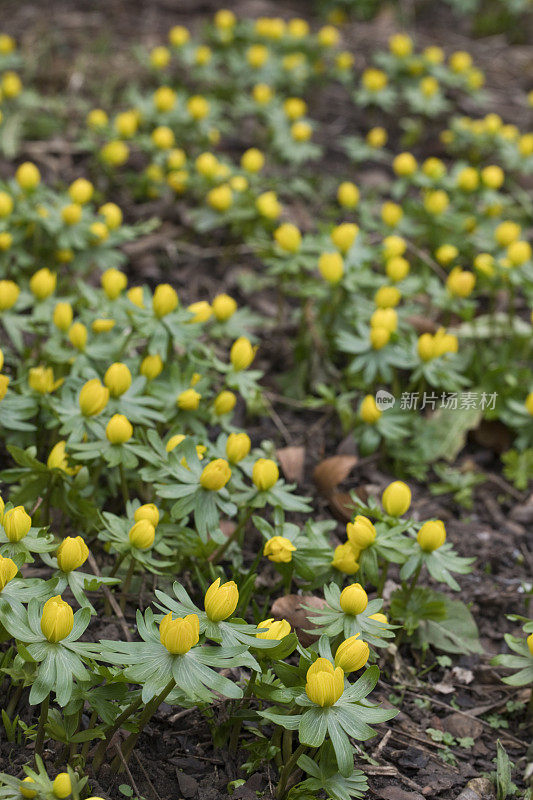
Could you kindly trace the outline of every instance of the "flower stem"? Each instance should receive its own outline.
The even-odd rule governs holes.
[[[142,700],[140,696],[139,698],[128,705],[116,719],[112,725],[108,730],[104,739],[99,744],[93,759],[93,771],[96,773],[103,762],[106,752],[112,737],[121,726],[142,704]]]
[[[45,727],[48,716],[50,695],[49,694],[42,700],[38,726],[35,744],[35,755],[42,756],[45,732]]]
[[[281,800],[285,797],[287,793],[286,789],[288,781],[296,766],[298,760],[307,747],[301,743],[281,770],[280,778],[276,792],[276,796],[277,800]]]
[[[124,503],[125,507],[129,502],[129,495],[126,478],[124,467],[122,463],[120,463],[119,466],[120,479],[121,483],[121,489]]]
[[[132,556],[130,562],[128,569],[123,585],[121,593],[120,602],[120,608],[122,612],[124,612],[127,596],[135,568],[135,560]]]
[[[229,745],[229,752],[235,754],[237,751],[239,737],[242,726],[242,719],[236,718],[233,724],[231,731]],[[243,696],[243,703],[241,704],[241,708],[246,708],[250,705],[250,700],[257,676],[257,671],[252,670],[250,677]]]
[[[214,551],[209,558],[209,561],[214,565],[218,564],[229,546],[237,539],[245,527],[252,514],[255,509],[248,508],[245,514],[242,514],[241,518],[235,529],[218,550]]]

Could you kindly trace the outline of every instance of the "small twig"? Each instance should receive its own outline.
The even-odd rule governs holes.
[[[120,744],[115,744],[115,750],[119,759],[121,761],[130,781],[131,781],[131,785],[134,790],[137,797],[141,797],[139,790],[136,785],[135,781],[121,750]]]
[[[156,800],[162,800],[161,796],[159,795],[148,774],[140,758],[136,751],[134,751],[133,754],[145,778],[153,793]],[[126,764],[126,769],[129,771]],[[117,752],[119,749],[117,746]]]
[[[132,641],[132,636],[123,613],[115,599],[112,593],[106,585],[101,585],[105,596],[116,614],[118,621],[123,631],[127,641]],[[101,573],[95,560],[93,555],[89,552],[88,560],[94,574],[98,577],[102,577]]]

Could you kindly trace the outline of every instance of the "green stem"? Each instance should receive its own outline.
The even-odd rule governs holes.
[[[35,755],[42,756],[45,732],[45,725],[48,717],[49,705],[49,693],[41,703],[41,708],[35,744]]]
[[[81,757],[83,760],[83,764],[84,766],[86,761],[89,748],[90,748],[91,740],[87,739],[83,744],[81,753]],[[95,725],[98,715],[96,710],[93,710],[90,717],[89,724],[87,730],[91,730]]]
[[[120,479],[121,483],[121,489],[124,503],[125,507],[129,502],[129,496],[126,478],[124,467],[122,463],[119,466]]]
[[[229,745],[229,752],[235,754],[237,751],[239,737],[242,726],[242,719],[238,718],[234,722],[231,731]],[[243,697],[243,701],[240,708],[247,708],[254,688],[257,676],[257,671],[252,671],[246,688]]]
[[[306,746],[301,743],[289,759],[281,771],[280,778],[276,792],[276,796],[277,800],[281,800],[286,796],[287,792],[286,790],[287,784],[295,768],[300,755],[304,753]]]
[[[209,560],[213,566],[214,565],[218,564],[229,546],[236,540],[244,529],[252,514],[255,509],[248,508],[245,514],[242,515],[240,520],[232,534],[225,541],[218,550],[214,551]]]
[[[22,681],[17,687],[10,701],[7,707],[6,712],[10,720],[12,715],[15,711],[21,696],[24,689],[24,684]]]
[[[93,759],[93,771],[96,773],[99,769],[104,759],[108,747],[112,737],[121,726],[142,704],[142,700],[141,697],[129,704],[119,716],[108,730],[104,739],[99,744]]]
[[[406,610],[409,605],[413,592],[417,584],[422,568],[422,563],[420,563],[415,572],[412,579],[407,592],[404,606]],[[399,632],[396,640],[396,644],[397,648],[399,648],[403,640],[406,628],[402,627]]]
[[[379,580],[377,588],[377,594],[381,597],[385,583],[387,579],[389,567],[389,562],[386,560],[382,566]]]
[[[135,560],[132,556],[130,562],[128,569],[123,585],[121,593],[120,602],[120,608],[122,612],[124,612],[126,603],[127,596],[135,568]]]

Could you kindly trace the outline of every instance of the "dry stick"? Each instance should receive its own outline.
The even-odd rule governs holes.
[[[132,636],[123,613],[110,590],[107,586],[103,585],[102,588],[105,596],[116,614],[118,621],[123,631],[127,641],[132,641]],[[88,559],[89,563],[93,572],[97,577],[101,577],[101,573],[95,560],[93,555],[89,552]]]
[[[143,774],[153,793],[156,800],[162,800],[151,780],[143,764],[136,751],[134,751],[133,754]],[[126,764],[125,766],[129,774],[129,770]]]
[[[120,745],[116,743],[115,748],[117,755],[122,762],[123,765],[131,782],[131,785],[133,788],[137,797],[141,796],[139,791],[135,783],[135,781],[127,764],[121,751]]]

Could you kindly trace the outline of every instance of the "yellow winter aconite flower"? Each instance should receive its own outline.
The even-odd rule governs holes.
[[[442,190],[433,190],[424,192],[423,201],[425,210],[430,214],[436,216],[445,212],[449,205],[449,198],[447,193]]]
[[[0,218],[4,218],[8,216],[12,213],[14,204],[11,196],[7,192],[1,191],[0,194]]]
[[[225,321],[233,315],[237,309],[237,303],[233,298],[226,294],[221,294],[216,296],[211,304],[214,316],[220,321]]]
[[[104,217],[106,226],[110,230],[115,230],[121,226],[123,219],[122,211],[119,206],[112,202],[107,202],[98,209],[98,213]]]
[[[114,445],[123,444],[131,439],[133,432],[133,428],[126,416],[119,414],[114,414],[106,425],[106,436],[110,443]]]
[[[237,399],[235,394],[228,390],[224,390],[217,395],[214,401],[214,411],[219,416],[230,413],[235,407]]]
[[[464,72],[472,66],[472,58],[468,52],[462,51],[456,51],[450,55],[448,64],[453,72],[460,73]]]
[[[284,223],[274,231],[274,238],[279,247],[283,250],[290,253],[296,253],[299,251],[301,244],[301,234],[297,226],[291,223]]]
[[[370,324],[372,328],[385,328],[390,333],[397,331],[398,319],[397,312],[391,308],[377,308],[373,313],[370,319]]]
[[[7,390],[10,380],[8,376],[0,374],[0,401],[3,400],[7,392]]]
[[[253,99],[260,105],[264,105],[268,104],[271,100],[274,94],[273,88],[264,83],[259,83],[254,86],[252,91]]]
[[[350,543],[354,549],[360,551],[369,547],[376,540],[376,530],[374,525],[368,518],[361,515],[357,515],[352,523],[347,523],[347,535]]]
[[[386,513],[392,516],[399,517],[406,513],[410,506],[411,502],[411,491],[408,485],[401,481],[394,481],[387,486],[382,495],[382,504]]]
[[[151,140],[155,147],[162,150],[169,149],[175,144],[175,138],[172,129],[167,126],[158,126],[151,132]]]
[[[435,252],[435,257],[438,262],[443,265],[447,265],[451,263],[457,257],[459,253],[458,248],[453,245],[449,244],[442,244]]]
[[[367,132],[366,139],[366,143],[371,147],[377,149],[384,147],[388,139],[388,135],[386,130],[382,127],[374,127]]]
[[[342,207],[351,209],[356,207],[359,201],[360,193],[356,185],[348,181],[345,181],[340,184],[337,190],[337,200]]]
[[[84,351],[87,343],[88,333],[86,326],[82,322],[77,321],[70,326],[68,333],[69,340],[74,347],[80,351]]]
[[[196,391],[192,388],[185,390],[178,395],[177,402],[178,407],[182,410],[189,411],[193,411],[198,409],[201,398],[201,394]]]
[[[42,268],[32,275],[30,282],[30,289],[37,299],[41,301],[49,297],[55,290],[57,281],[57,274],[52,272],[47,268]]]
[[[292,559],[292,554],[297,549],[294,545],[288,538],[281,536],[273,536],[264,544],[263,555],[269,558],[269,560],[275,563],[289,563]]]
[[[156,109],[161,112],[168,112],[174,107],[177,97],[176,92],[171,87],[165,86],[160,86],[154,93],[152,97],[153,102]]]
[[[12,245],[13,241],[11,234],[7,232],[0,232],[0,251],[6,251],[10,249]]]
[[[17,575],[18,567],[12,559],[4,557],[0,555],[0,592],[2,592],[6,585]]]
[[[188,112],[193,119],[200,120],[208,116],[210,109],[209,103],[205,97],[199,95],[195,95],[188,99],[186,106]]]
[[[82,205],[90,201],[94,192],[93,184],[88,180],[84,178],[78,178],[69,186],[68,193],[73,203]]]
[[[366,395],[362,402],[359,411],[360,416],[363,421],[368,424],[374,424],[382,417],[382,411],[377,407],[375,399],[373,395]]]
[[[111,331],[116,324],[115,320],[106,318],[97,319],[92,321],[91,328],[94,333],[105,333]]]
[[[431,552],[439,548],[445,543],[446,537],[446,533],[444,523],[440,520],[432,520],[424,523],[418,532],[417,539],[419,545],[424,552]]]
[[[258,44],[250,46],[246,52],[246,60],[251,67],[257,69],[265,64],[269,57],[269,52],[266,46]]]
[[[299,119],[305,115],[307,111],[307,104],[302,98],[296,97],[288,97],[283,104],[283,110],[288,119],[294,121]]]
[[[253,173],[257,173],[262,170],[265,162],[264,154],[258,148],[250,148],[244,152],[241,158],[241,165],[244,170]]]
[[[124,164],[128,160],[130,152],[128,146],[125,142],[118,140],[112,140],[103,145],[100,151],[100,156],[103,161],[110,166],[118,167]]]
[[[370,92],[380,92],[387,86],[388,80],[386,73],[379,69],[375,68],[366,68],[362,75],[362,82],[364,89]]]
[[[73,316],[73,310],[71,304],[67,302],[58,302],[54,308],[53,317],[54,324],[60,331],[66,332],[69,328],[72,322]]]
[[[80,410],[84,416],[95,416],[101,413],[107,404],[109,399],[109,391],[107,387],[103,386],[99,379],[95,378],[86,382],[80,391],[79,400]]]
[[[28,534],[31,527],[31,519],[30,515],[26,513],[24,506],[16,506],[5,512],[2,522],[6,535],[10,542],[19,542]]]
[[[374,301],[379,308],[391,308],[397,306],[401,298],[401,293],[397,287],[391,286],[382,286],[376,293],[374,297]]]
[[[328,707],[334,705],[340,698],[344,691],[344,673],[341,667],[334,667],[332,663],[327,659],[323,658],[318,658],[307,671],[305,691],[308,697],[312,702],[321,707]]]
[[[409,273],[410,269],[410,264],[403,256],[395,256],[387,260],[385,270],[388,278],[392,281],[399,282],[405,279]]]
[[[185,27],[180,25],[176,25],[170,29],[168,36],[171,45],[177,48],[181,47],[188,42],[190,38],[190,34],[189,30]]]
[[[273,487],[279,478],[279,470],[276,464],[273,460],[265,458],[260,458],[254,464],[252,472],[252,479],[255,486],[261,491],[267,491]]]
[[[344,254],[348,252],[354,243],[359,232],[359,228],[355,223],[342,223],[334,228],[331,233],[331,239],[334,245]]]
[[[269,618],[259,623],[257,627],[265,630],[256,634],[257,638],[269,640],[281,640],[291,632],[291,625],[286,619],[274,620],[274,618]]]
[[[28,776],[22,780],[19,790],[21,795],[26,798],[33,798],[37,796],[37,791],[25,787],[29,784],[34,784],[34,781]],[[26,786],[22,785],[26,783]]]
[[[0,280],[0,311],[4,311],[13,307],[17,301],[20,293],[20,289],[14,281],[10,280]]]
[[[344,673],[348,673],[359,670],[367,663],[370,653],[368,644],[359,638],[359,633],[342,642],[337,649],[334,661],[336,667],[341,667]]]
[[[161,356],[158,354],[145,356],[145,357],[142,361],[139,370],[140,374],[144,376],[149,380],[153,380],[162,372],[164,365]]]
[[[233,344],[230,351],[230,361],[235,371],[240,371],[249,367],[254,359],[257,347],[253,347],[250,341],[245,337],[241,335]]]
[[[34,189],[39,185],[41,178],[40,173],[36,165],[31,162],[25,162],[19,166],[15,174],[15,180],[23,191],[30,191]]]
[[[66,442],[63,440],[57,442],[50,452],[47,461],[47,467],[50,469],[59,469],[70,475],[75,475],[82,467],[69,467],[68,462],[68,457],[66,451]]]
[[[512,266],[520,266],[530,260],[532,256],[532,250],[529,242],[522,240],[517,240],[510,244],[507,249],[507,256]]]
[[[226,445],[226,453],[229,463],[237,463],[244,459],[249,454],[251,447],[251,441],[249,436],[244,432],[242,433],[231,433],[228,437]]]
[[[219,458],[208,463],[204,468],[200,476],[200,483],[203,488],[210,491],[219,491],[227,484],[231,477],[231,470],[228,463],[225,459]]]
[[[58,379],[57,382],[54,378],[53,368],[51,367],[38,366],[30,369],[28,378],[28,382],[31,388],[41,394],[47,394],[52,392],[62,384],[63,379]]]
[[[239,594],[237,586],[234,581],[229,581],[221,585],[221,578],[217,578],[209,587],[204,598],[204,605],[205,611],[209,619],[214,622],[218,622],[226,619],[230,617],[236,609],[239,598]]]
[[[16,48],[16,44],[14,38],[7,34],[0,34],[0,54],[5,55],[13,52]]]
[[[328,283],[335,284],[339,282],[342,278],[344,273],[344,261],[341,254],[337,252],[321,253],[318,262],[318,269],[321,275]]]
[[[431,97],[435,95],[439,90],[439,85],[437,80],[432,76],[426,76],[420,81],[419,86],[421,93],[426,97]]]
[[[518,239],[521,233],[521,226],[517,223],[508,220],[501,223],[497,226],[494,232],[494,238],[497,244],[498,244],[502,247],[507,247],[512,243]]]
[[[159,319],[174,311],[177,307],[179,302],[177,293],[168,283],[157,285],[153,295],[152,306],[155,314]]]
[[[192,323],[202,323],[207,321],[212,315],[212,308],[208,301],[203,300],[190,304],[186,310],[193,314]]]
[[[260,215],[268,219],[276,219],[281,215],[282,207],[274,191],[266,191],[257,197],[255,205]]]
[[[85,563],[89,554],[89,550],[85,542],[80,535],[75,537],[66,537],[62,542],[57,550],[56,554],[58,566],[60,570],[67,573],[77,569]]]
[[[43,609],[40,624],[41,630],[43,634],[49,642],[56,643],[64,639],[71,633],[73,626],[73,611],[71,607],[67,602],[63,601],[60,595],[56,595],[45,602]]]
[[[359,583],[354,583],[344,588],[340,596],[340,605],[342,610],[347,614],[355,616],[363,612],[366,608],[368,604],[368,596],[366,592]]]
[[[173,619],[170,611],[161,621],[159,625],[160,640],[162,644],[168,652],[174,655],[182,655],[188,652],[199,640],[199,617],[195,614],[189,614],[182,618]]]
[[[53,782],[52,790],[55,797],[62,800],[70,795],[72,791],[72,786],[70,777],[67,772],[62,772],[57,775]]]
[[[403,209],[397,204],[387,200],[381,207],[381,217],[383,222],[390,227],[395,227],[401,220],[403,216]]]
[[[479,174],[475,168],[471,167],[465,167],[456,175],[456,183],[459,189],[465,192],[473,192],[479,187]]]
[[[407,152],[403,152],[395,157],[392,164],[393,169],[396,174],[401,177],[408,177],[415,173],[418,167],[417,161],[411,153]]]
[[[170,52],[166,47],[162,46],[158,46],[153,48],[149,55],[150,63],[153,68],[158,69],[164,69],[168,64],[170,60]]]
[[[398,58],[404,58],[412,54],[413,50],[413,43],[411,38],[406,34],[398,33],[391,36],[388,43],[390,52]]]
[[[354,575],[359,569],[359,563],[358,563],[353,549],[349,542],[337,545],[334,551],[334,556],[331,562],[332,567],[347,575]]]
[[[111,300],[116,300],[127,285],[127,278],[125,274],[116,268],[109,268],[101,275],[101,285],[107,297]]]
[[[106,127],[109,121],[107,113],[103,109],[95,108],[90,111],[87,115],[86,120],[88,127],[94,130],[98,130]]]
[[[127,365],[121,362],[115,362],[109,366],[104,375],[104,383],[107,387],[111,396],[114,397],[118,397],[125,393],[130,388],[132,381],[132,375]]]
[[[144,308],[144,295],[143,288],[139,286],[130,288],[127,292],[127,296],[130,302],[137,306],[139,308]]]
[[[533,392],[530,392],[527,397],[525,401],[525,407],[529,414],[533,416]]]
[[[223,184],[210,190],[207,195],[207,202],[210,207],[219,212],[223,212],[229,209],[233,202],[233,194],[229,184]]]
[[[391,333],[389,329],[385,327],[381,326],[373,326],[370,331],[370,343],[373,349],[379,350],[386,346],[390,340]]]
[[[291,135],[294,141],[301,142],[307,141],[311,138],[312,134],[312,128],[310,124],[304,121],[297,121],[292,125],[290,129]]]
[[[128,538],[131,545],[137,549],[144,550],[149,549],[153,544],[155,537],[155,527],[148,519],[144,518],[137,521],[130,529],[128,533]]]
[[[455,267],[450,273],[447,279],[446,284],[449,293],[454,296],[464,298],[468,297],[472,292],[475,286],[476,279],[473,273],[462,269],[459,267]]]

